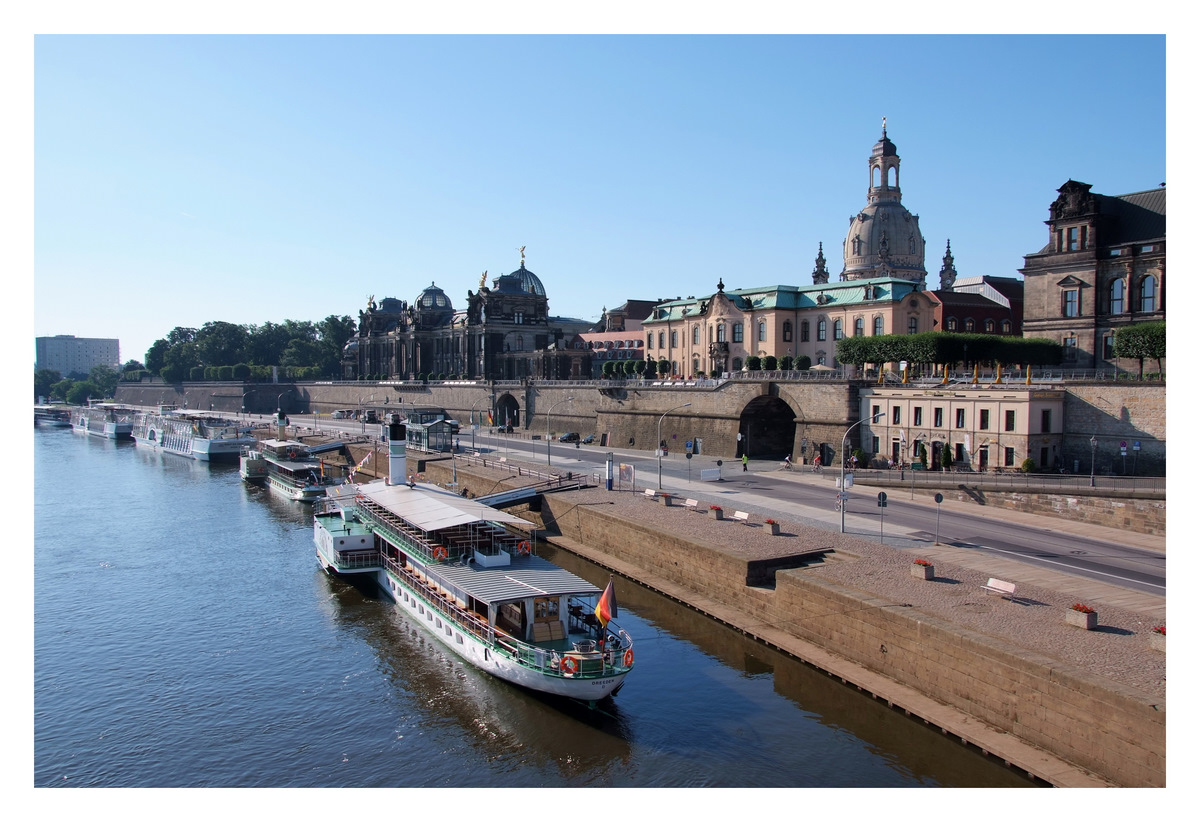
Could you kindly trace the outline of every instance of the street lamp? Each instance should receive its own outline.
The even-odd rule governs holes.
[[[258,389],[252,389],[243,393],[242,398],[241,409],[244,416],[246,412],[246,402],[245,404],[246,397],[255,392]]]
[[[359,398],[358,404],[360,424],[361,424],[361,433],[366,434],[365,425],[364,400],[367,402],[373,401],[375,395],[373,394],[363,398]]]
[[[475,409],[479,402],[489,400],[491,397],[486,396],[476,400],[471,407],[470,412],[471,417],[472,443],[472,451],[475,451],[476,447],[475,442],[475,433],[477,426],[475,422],[474,413]]]
[[[573,397],[569,397],[551,405],[547,411],[546,420],[547,461],[547,465],[551,465],[550,442],[550,416],[554,408],[558,405],[564,402],[573,402]]]
[[[841,519],[840,532],[845,534],[845,511],[846,505],[845,468],[846,460],[845,455],[850,433],[854,428],[863,423],[868,421],[873,422],[877,419],[885,415],[885,412],[880,412],[868,418],[861,420],[851,425],[844,434],[840,455],[841,471],[840,492],[841,496],[839,508],[841,513]]]
[[[688,407],[692,404],[690,402],[682,405],[671,408],[661,416],[658,422],[658,445],[657,449],[658,453],[658,490],[662,490],[662,441],[661,431],[663,419],[674,410]]]
[[[1090,438],[1091,454],[1091,461],[1090,484],[1091,487],[1095,487],[1095,455],[1098,442],[1096,436],[1094,435]]]

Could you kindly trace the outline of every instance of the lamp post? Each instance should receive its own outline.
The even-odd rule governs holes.
[[[662,442],[661,431],[663,419],[673,411],[683,408],[690,407],[690,402],[669,409],[659,418],[657,431],[658,433],[658,445],[657,449],[658,455],[658,490],[662,490]]]
[[[546,420],[547,461],[547,465],[551,465],[550,442],[550,416],[554,408],[558,405],[564,402],[573,402],[573,397],[569,397],[551,405],[547,411]]]
[[[844,435],[840,454],[841,470],[840,493],[843,498],[839,506],[841,517],[840,532],[845,534],[845,512],[847,499],[844,498],[846,493],[845,480],[846,449],[850,433],[854,428],[863,423],[868,421],[873,422],[877,419],[885,415],[885,412],[880,412],[870,417],[862,420],[851,425],[847,430]]]
[[[246,397],[255,392],[258,389],[252,389],[249,391],[247,391],[242,394],[241,409],[243,415],[247,414],[246,413]]]
[[[472,433],[472,451],[475,451],[475,433],[477,426],[474,416],[475,409],[479,402],[488,400],[491,398],[486,396],[475,401],[470,409]]]
[[[358,404],[360,424],[361,424],[361,433],[365,434],[365,424],[364,401],[369,402],[374,399],[374,393],[364,398],[359,398]]]
[[[1094,471],[1095,463],[1095,455],[1098,442],[1096,436],[1094,434],[1090,439],[1091,455],[1090,487],[1095,487],[1095,475]]]

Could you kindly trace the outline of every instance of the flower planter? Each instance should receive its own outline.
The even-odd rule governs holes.
[[[709,515],[711,519],[718,520],[723,520],[723,510],[720,508],[710,508],[709,511]]]
[[[769,534],[774,535],[779,535],[779,523],[765,523],[764,526],[767,530]]]
[[[910,573],[914,578],[926,580],[930,580],[934,578],[935,574],[934,566],[930,565],[922,565],[913,563],[910,567]]]
[[[1151,632],[1151,641],[1150,645],[1153,650],[1159,651],[1165,653],[1165,634],[1155,632]]]
[[[672,504],[672,497],[668,494],[665,493],[658,495],[662,505],[669,508]]]
[[[1096,612],[1086,613],[1069,608],[1066,612],[1066,624],[1082,628],[1086,630],[1094,630],[1097,626],[1097,616]]]

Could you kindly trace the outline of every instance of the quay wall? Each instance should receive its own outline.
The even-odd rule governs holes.
[[[763,584],[761,568],[713,543],[685,540],[657,528],[652,522],[634,521],[605,512],[604,506],[574,504],[569,495],[548,495],[518,514],[620,563],[639,569],[639,580],[653,587],[664,581],[687,591],[686,602],[704,612],[704,602],[713,600],[736,611],[742,619],[741,631],[769,642],[762,625],[787,634],[913,690],[1122,786],[1156,787],[1165,785],[1165,707],[1148,697],[1074,667],[930,616],[900,608],[901,603],[815,578],[801,568],[774,571],[774,585]],[[801,536],[799,549],[851,547],[855,538],[817,531]],[[473,473],[470,468],[458,468],[458,480],[482,488],[496,485],[496,479]],[[426,477],[432,482],[449,482],[449,466],[431,461],[425,464]],[[514,486],[525,483],[515,478],[502,484]]]

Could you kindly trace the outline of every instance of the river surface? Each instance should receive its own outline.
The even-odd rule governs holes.
[[[598,711],[550,701],[484,675],[456,658],[378,594],[326,577],[316,564],[309,507],[242,484],[235,466],[211,465],[66,431],[35,430],[34,786],[43,787],[750,787],[1026,786],[1032,784],[1011,769],[803,664],[618,576],[619,624],[636,639],[638,665],[619,695]],[[602,587],[609,572],[567,553],[540,545],[539,552]]]

